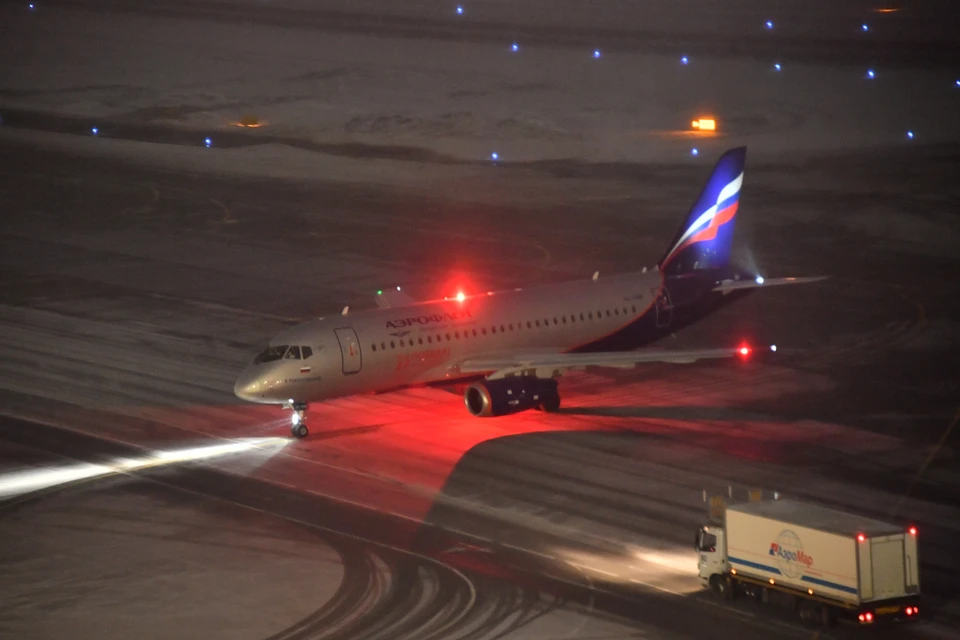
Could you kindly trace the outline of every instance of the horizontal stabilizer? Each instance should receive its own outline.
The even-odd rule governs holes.
[[[781,285],[810,283],[825,280],[829,276],[817,276],[813,277],[797,277],[775,278],[766,279],[759,277],[754,280],[723,280],[711,291],[727,293],[739,290],[763,288]]]

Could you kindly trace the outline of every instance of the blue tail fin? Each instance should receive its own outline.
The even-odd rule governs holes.
[[[727,150],[718,161],[706,185],[658,265],[661,272],[673,275],[702,270],[722,269],[728,265],[746,157],[746,146]]]

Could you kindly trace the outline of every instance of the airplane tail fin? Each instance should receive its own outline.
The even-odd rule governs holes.
[[[722,269],[728,266],[746,156],[746,146],[727,150],[719,159],[709,179],[676,235],[658,264],[660,271],[670,275],[677,275],[694,271]]]

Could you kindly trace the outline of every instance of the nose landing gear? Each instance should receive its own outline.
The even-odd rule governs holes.
[[[293,412],[291,422],[291,432],[294,437],[300,439],[304,438],[310,433],[306,423],[306,419],[307,403],[293,403]]]

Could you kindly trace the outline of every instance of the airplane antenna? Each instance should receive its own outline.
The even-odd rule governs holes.
[[[593,281],[597,281],[599,277],[599,271],[595,271],[592,278]]]
[[[342,311],[341,315],[344,316],[346,316],[347,315],[349,310],[349,306],[345,306]]]

